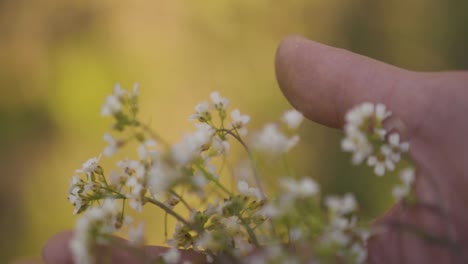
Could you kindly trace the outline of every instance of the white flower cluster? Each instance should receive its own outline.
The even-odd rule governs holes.
[[[102,244],[107,242],[108,236],[114,233],[122,220],[118,205],[116,200],[106,199],[103,203],[101,207],[93,207],[86,211],[83,217],[79,218],[76,224],[75,235],[70,242],[70,247],[75,263],[96,263],[93,254],[94,246],[97,244]]]
[[[283,154],[287,152],[296,145],[299,141],[299,135],[292,136],[294,137],[289,138],[281,132],[276,124],[267,124],[260,133],[256,134],[256,136],[253,142],[253,147],[258,150],[267,153],[276,155]]]
[[[289,211],[294,210],[297,203],[301,203],[306,204],[304,201],[310,202],[314,204],[318,203],[317,198],[320,192],[320,188],[319,184],[309,177],[304,177],[300,179],[296,179],[288,177],[284,177],[279,180],[279,186],[281,189],[281,195],[277,197],[274,201],[270,201],[258,211],[259,214],[268,218],[280,218],[288,214]]]
[[[346,246],[350,243],[351,237],[345,232],[349,229],[355,227],[355,219],[350,219],[345,216],[350,214],[356,210],[357,206],[356,200],[352,194],[347,194],[342,197],[336,196],[330,196],[326,197],[325,202],[330,214],[330,222],[328,227],[328,231],[325,235],[323,239],[326,243],[336,243],[341,246]]]
[[[90,202],[93,202],[93,193],[99,189],[101,185],[96,179],[96,174],[99,174],[103,171],[100,169],[99,162],[102,156],[97,156],[99,157],[94,157],[84,162],[81,169],[76,170],[76,175],[73,176],[70,182],[68,200],[73,204],[75,208],[73,213],[77,214],[88,206]],[[85,174],[87,179],[88,180],[82,180],[78,174]]]
[[[308,263],[312,257],[318,260],[340,259],[344,263],[363,263],[367,255],[365,246],[369,231],[357,220],[357,201],[351,193],[341,196],[327,196],[322,204],[319,184],[309,177],[297,178],[290,177],[280,178],[279,182],[280,193],[274,198],[267,198],[261,186],[253,154],[273,156],[284,155],[300,141],[296,131],[305,117],[296,110],[286,111],[281,118],[281,122],[268,124],[252,136],[248,145],[245,138],[250,117],[235,109],[228,114],[229,100],[214,92],[210,94],[211,102],[204,101],[195,107],[195,112],[189,119],[198,121],[193,132],[185,134],[179,142],[172,145],[167,143],[155,132],[138,120],[138,86],[131,94],[116,84],[113,94],[107,97],[101,114],[115,118],[114,130],[128,134],[117,137],[107,132],[103,139],[108,143],[102,153],[107,157],[113,156],[124,146],[136,140],[138,159],[126,158],[117,162],[117,169],[106,174],[100,165],[101,155],[87,160],[72,178],[68,198],[74,207],[74,214],[84,213],[76,225],[76,234],[70,245],[76,263],[94,263],[94,245],[111,241],[105,239],[118,230],[128,229],[129,246],[137,248],[145,243],[145,226],[143,222],[134,226],[124,212],[125,204],[140,213],[147,204],[158,207],[176,220],[176,226],[172,237],[167,241],[171,248],[161,255],[158,261],[165,263],[177,263],[181,261],[180,249],[192,249],[206,255],[207,262],[260,263]],[[342,143],[343,150],[353,153],[353,163],[358,164],[367,159],[367,163],[374,168],[376,174],[383,175],[386,170],[394,170],[403,153],[408,151],[409,143],[401,142],[398,133],[388,134],[383,128],[383,122],[390,114],[383,105],[366,103],[353,109],[346,117],[346,137]],[[255,176],[255,185],[250,185],[250,176],[236,182],[237,191],[226,187],[220,179],[220,168],[216,167],[218,161],[225,162],[231,146],[230,140],[235,140],[244,148],[250,159],[250,166],[242,168],[246,175]],[[395,188],[393,194],[400,199],[409,195],[415,172],[409,169],[401,172],[402,185]],[[297,255],[284,246],[284,242],[300,247],[306,247],[311,255]],[[122,204],[121,211],[116,201]]]
[[[230,102],[227,98],[222,97],[218,92],[212,92],[210,95],[212,101],[211,105],[206,101],[199,103],[195,108],[195,113],[189,118],[200,121],[200,122],[209,124],[213,127],[213,114],[211,110],[217,111],[221,123],[220,127],[224,128],[224,122],[226,118],[226,112]],[[242,136],[245,136],[247,133],[246,125],[250,122],[250,118],[248,115],[244,115],[240,113],[239,109],[234,109],[231,113],[231,120],[230,124],[229,129],[238,133]]]
[[[353,194],[347,193],[341,197],[339,196],[327,196],[325,199],[325,204],[329,212],[329,223],[323,236],[321,243],[334,245],[335,244],[339,246],[343,252],[349,251],[352,257],[352,263],[365,263],[367,256],[366,245],[369,234],[367,230],[357,227],[357,218],[353,215],[357,208],[357,203]]]
[[[403,170],[399,174],[402,184],[394,187],[392,191],[393,196],[398,200],[400,200],[406,197],[410,194],[412,185],[414,183],[415,177],[415,173],[413,168],[407,168]]]
[[[238,182],[238,191],[242,194],[246,196],[252,197],[257,199],[258,200],[262,200],[262,196],[260,191],[259,189],[254,187],[250,187],[249,185],[246,181],[242,181],[242,180]]]
[[[367,164],[374,168],[375,175],[383,176],[387,170],[392,171],[395,169],[395,165],[400,161],[402,153],[409,152],[409,142],[400,142],[400,138],[399,134],[395,133],[390,134],[384,129],[383,124],[384,120],[391,116],[391,112],[387,111],[385,106],[382,104],[362,103],[349,111],[346,115],[346,123],[344,128],[346,135],[342,142],[342,150],[352,153],[352,164],[359,164],[367,159]]]
[[[121,88],[120,84],[116,84],[114,87],[114,91],[112,95],[107,96],[104,104],[101,110],[101,115],[104,116],[112,116],[121,112],[126,100],[134,100],[138,95],[139,85],[135,83],[132,94],[130,93],[125,90]]]
[[[174,159],[180,164],[185,166],[192,162],[196,158],[199,156],[204,147],[208,147],[209,146],[214,135],[215,131],[211,126],[205,123],[196,124],[196,131],[190,134],[185,135],[181,142],[175,144],[172,148],[172,154]]]
[[[292,148],[297,145],[300,139],[299,135],[293,133],[290,137],[281,131],[279,125],[274,123],[266,124],[261,131],[255,135],[252,142],[252,146],[257,150],[271,155],[278,155],[286,153]],[[287,110],[283,115],[281,120],[289,129],[293,131],[297,129],[300,125],[303,119],[303,115],[299,112],[295,110]]]

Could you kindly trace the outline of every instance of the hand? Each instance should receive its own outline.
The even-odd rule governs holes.
[[[73,235],[73,231],[67,231],[58,234],[49,239],[43,250],[42,255],[45,264],[72,264],[73,262],[71,253],[69,249],[70,241]],[[95,263],[129,264],[147,263],[144,258],[131,253],[127,250],[118,248],[110,248],[102,245],[98,250],[101,254],[102,259],[99,262],[99,255]],[[203,255],[191,250],[181,251],[181,263],[188,260],[194,263],[204,263],[206,258]],[[156,246],[144,246],[144,252],[146,257],[155,259],[159,256],[166,252],[168,248]],[[111,256],[110,261],[106,258],[110,255]],[[30,262],[34,264],[38,262]]]
[[[345,113],[353,106],[365,101],[381,102],[387,105],[399,122],[389,121],[386,125],[391,129],[398,129],[411,143],[411,155],[417,166],[416,193],[420,202],[415,206],[397,205],[375,222],[386,229],[369,241],[369,263],[465,263],[468,258],[468,213],[464,206],[468,203],[468,162],[464,162],[468,154],[468,140],[463,137],[468,134],[468,119],[465,115],[468,111],[468,72],[425,73],[413,72],[394,67],[371,59],[342,50],[322,45],[299,37],[289,37],[282,42],[278,50],[276,60],[276,73],[281,89],[288,100],[307,117],[313,121],[336,128],[342,128]],[[50,239],[43,251],[43,257],[46,263],[71,263],[71,256],[68,249],[71,232],[64,232]],[[115,249],[113,255],[117,263],[135,263],[135,257]],[[146,252],[155,256],[164,252],[165,248],[155,247],[148,247]],[[183,258],[194,261],[196,257],[201,261],[201,257],[193,252],[183,252]],[[414,233],[421,231],[434,236],[424,238]]]
[[[385,103],[401,123],[390,120],[386,125],[390,129],[397,129],[411,142],[411,155],[417,166],[416,192],[419,202],[414,206],[405,206],[398,204],[375,223],[386,227],[386,231],[371,239],[368,247],[370,263],[468,263],[468,212],[465,208],[468,201],[468,139],[463,138],[468,134],[468,72],[421,73],[404,70],[358,55],[342,50],[325,46],[299,37],[290,37],[283,41],[278,50],[276,60],[276,73],[281,89],[292,105],[313,121],[336,128],[342,128],[345,114],[353,106],[365,101]],[[420,231],[436,236],[423,239]]]

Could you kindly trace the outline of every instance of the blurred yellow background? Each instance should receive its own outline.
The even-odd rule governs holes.
[[[344,48],[403,67],[418,70],[468,69],[468,2],[452,0],[381,1],[377,0],[310,0],[270,1],[266,0],[140,1],[1,0],[0,5],[0,164],[1,171],[0,198],[0,264],[24,256],[38,256],[47,238],[59,231],[72,228],[76,219],[66,198],[69,179],[82,162],[103,150],[102,134],[109,129],[109,122],[99,116],[101,103],[117,81],[129,89],[138,81],[141,87],[143,120],[151,120],[152,126],[172,142],[178,139],[191,125],[186,121],[196,103],[206,98],[211,90],[218,90],[243,111],[253,116],[251,127],[258,127],[266,121],[275,120],[289,106],[280,91],[274,77],[274,54],[279,41],[288,34],[300,34],[320,42]],[[380,213],[392,203],[389,191],[392,179],[371,177],[370,169],[352,167],[339,149],[340,133],[309,122],[301,129],[303,144],[292,153],[291,159],[301,175],[310,175],[320,180],[325,191],[338,193],[350,190],[356,192],[364,217],[369,219]],[[162,243],[162,231],[154,226],[149,242]]]

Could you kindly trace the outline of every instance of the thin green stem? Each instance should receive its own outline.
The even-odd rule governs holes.
[[[259,247],[259,243],[257,238],[253,230],[248,224],[244,218],[239,215],[240,216],[238,216],[240,220],[244,226],[245,227],[250,239],[255,246],[258,247]]]
[[[164,231],[165,239],[167,242],[168,238],[168,221],[167,216],[168,218],[168,214],[169,213],[165,212],[164,217]]]
[[[148,197],[144,197],[144,200],[153,204],[157,206],[163,210],[168,214],[172,216],[178,220],[178,221],[183,223],[184,225],[188,226],[193,229],[194,229],[193,226],[171,208],[163,203],[156,200],[152,198]],[[201,230],[196,230],[197,232]]]
[[[104,183],[106,187],[110,185],[108,183],[106,179],[106,178],[103,173],[98,173],[99,176],[100,174],[103,183]]]
[[[282,156],[283,165],[288,176],[295,176],[292,173],[287,160],[287,156],[288,155],[284,154]]]
[[[128,198],[127,197],[119,192],[114,190],[107,187],[100,186],[100,188],[109,192],[116,194],[118,198],[124,199]]]
[[[175,191],[171,190],[170,189],[170,193],[180,200],[190,212],[194,210],[190,207],[190,206],[181,195],[177,194]]]
[[[124,218],[125,210],[126,199],[122,199],[122,209],[119,220],[121,224],[122,223],[123,223]]]
[[[255,179],[256,183],[261,195],[261,198],[264,199],[266,198],[260,179],[257,166],[253,155],[250,149],[246,144],[241,138],[240,136],[230,130],[224,129],[219,129],[219,131],[225,132],[225,133],[230,135],[236,139],[243,147],[247,153],[251,162],[253,169]]]
[[[202,172],[207,179],[215,183],[216,187],[217,186],[223,191],[230,196],[234,195],[225,187],[210,173],[202,166],[200,164],[196,163],[196,167]]]

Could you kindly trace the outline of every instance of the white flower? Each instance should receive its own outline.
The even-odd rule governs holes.
[[[401,153],[406,152],[409,150],[409,143],[407,142],[401,142],[400,144],[400,137],[398,133],[392,133],[388,138],[388,140],[389,144],[387,144],[383,145],[381,149],[382,153],[395,163],[399,162],[401,158]]]
[[[367,137],[369,133],[372,139],[376,136],[384,141],[387,131],[381,127],[384,120],[391,115],[391,112],[387,111],[385,105],[381,104],[376,104],[365,102],[353,108],[345,116],[346,123],[344,128],[346,135],[341,144],[343,151],[353,153],[352,164],[359,164],[366,159],[369,165],[374,167],[375,173],[380,176],[384,174],[386,169],[393,170],[396,162],[400,161],[400,147],[407,150],[409,146],[407,143],[403,144],[399,144],[399,136],[392,134],[389,139],[391,144],[384,144],[380,150],[383,155],[371,156],[373,148]],[[372,128],[372,132],[368,130]]]
[[[209,111],[209,106],[208,102],[204,101],[196,105],[195,110],[195,114],[191,115],[189,119],[193,120],[194,119],[198,120],[201,122],[206,122],[206,121],[211,119],[211,117]]]
[[[106,97],[104,105],[102,106],[101,113],[102,116],[111,116],[121,111],[122,105],[119,98],[117,96],[113,95],[110,95]]]
[[[289,239],[292,241],[296,241],[302,238],[303,234],[303,231],[299,228],[293,228],[289,230]]]
[[[139,162],[141,161],[125,159],[117,162],[117,166],[123,170],[127,175],[134,175],[138,178],[142,178],[145,176],[146,172],[145,166],[141,163]]]
[[[215,91],[210,94],[211,99],[213,103],[215,109],[220,110],[226,110],[226,109],[229,104],[229,100],[225,98],[220,96],[219,92],[217,92]]]
[[[109,215],[110,216],[119,211],[119,205],[117,201],[113,199],[105,199],[100,209],[105,215]]]
[[[327,207],[330,211],[338,214],[339,215],[344,215],[354,211],[356,209],[357,205],[355,198],[353,194],[348,193],[343,196],[344,197],[332,196],[327,196],[325,199],[325,203]]]
[[[70,251],[72,252],[74,263],[81,264],[90,264],[94,263],[95,260],[90,251],[90,247],[89,245],[88,238],[84,237],[80,239],[76,239],[76,235],[75,238],[70,241]]]
[[[250,121],[250,116],[246,115],[242,115],[238,109],[236,109],[231,112],[231,125],[233,129],[237,129],[241,135],[245,135],[247,134],[247,130],[245,127]]]
[[[230,145],[228,141],[227,140],[223,140],[220,138],[216,136],[214,138],[213,136],[212,146],[211,144],[212,149],[216,152],[217,155],[223,155],[227,154],[230,148]]]
[[[316,195],[319,191],[319,186],[314,180],[310,178],[305,177],[298,181],[290,178],[282,179],[280,181],[280,185],[287,193],[292,195],[296,197],[302,197],[300,198],[308,197]]]
[[[359,131],[355,129],[348,128],[349,132],[348,130],[346,137],[342,140],[341,145],[342,150],[346,152],[350,152],[353,154],[352,159],[352,163],[356,165],[361,163],[365,159],[372,153],[372,145],[368,141],[364,134]]]
[[[193,175],[192,180],[192,182],[196,187],[201,188],[205,186],[208,182],[206,178],[203,174],[202,172],[198,171]]]
[[[284,113],[282,117],[282,121],[291,129],[296,129],[299,127],[303,120],[303,115],[299,112],[296,110],[292,109],[285,112]]]
[[[197,130],[193,133],[184,136],[183,141],[172,146],[172,155],[175,160],[181,165],[186,165],[194,159],[198,155],[203,151],[202,147],[209,145],[211,139],[215,131],[207,124],[201,123],[196,125]]]
[[[409,191],[409,189],[404,186],[395,186],[392,190],[392,195],[396,198],[394,199],[398,200],[402,199],[408,195]]]
[[[149,173],[148,185],[150,189],[152,194],[155,195],[165,191],[172,185],[173,181],[177,180],[179,177],[174,168],[173,168],[164,162],[160,161],[152,166]]]
[[[374,173],[378,176],[382,176],[384,175],[386,170],[389,169],[387,170],[393,171],[395,168],[395,164],[388,156],[382,155],[375,156],[373,155],[369,157],[368,156],[367,165],[369,166],[373,166],[374,168]]]
[[[217,200],[213,202],[215,203],[208,203],[205,210],[204,209],[204,214],[208,215],[221,214],[222,212],[222,206],[224,206],[219,203],[219,200]]]
[[[205,231],[195,242],[195,247],[196,249],[205,250],[217,251],[220,248],[221,244],[217,241],[215,240],[213,236],[212,231]]]
[[[402,181],[405,185],[405,186],[409,186],[414,182],[415,178],[415,172],[413,168],[406,168],[400,172],[400,177]]]
[[[123,90],[118,82],[117,84],[114,85],[113,94],[114,95],[118,98],[121,98],[127,94],[127,92],[124,88]]]
[[[367,255],[367,251],[365,247],[357,243],[354,243],[351,247],[351,251],[354,255],[355,256],[355,260],[357,264],[366,263]]]
[[[120,173],[113,171],[111,171],[109,175],[109,181],[110,185],[117,189],[118,189],[127,181],[128,175],[126,174]]]
[[[163,258],[165,262],[165,263],[172,264],[178,263],[180,259],[180,251],[176,248],[171,248],[163,254]]]
[[[141,223],[136,227],[132,228],[129,228],[128,233],[129,242],[130,244],[139,246],[144,244],[145,240],[144,234],[145,226],[143,222],[139,222]]]
[[[74,175],[70,180],[69,193],[77,193],[82,187],[84,183],[78,175]]]
[[[236,246],[235,250],[234,248],[234,253],[237,257],[241,258],[245,258],[253,249],[253,245],[248,242],[242,235],[235,235],[233,239]],[[249,263],[251,262],[247,262],[245,263]]]
[[[83,189],[83,193],[87,193],[91,191],[96,191],[99,187],[100,184],[94,182],[90,182],[86,184],[85,184]]]
[[[69,244],[74,263],[81,264],[87,264],[94,263],[95,260],[91,251],[94,243],[106,243],[106,237],[101,235],[109,235],[115,231],[115,225],[117,217],[121,214],[118,210],[118,205],[115,200],[105,199],[101,207],[93,207],[87,210],[83,217],[77,220],[74,234],[75,234]]]
[[[332,227],[332,229],[341,230],[345,230],[353,226],[354,223],[353,223],[346,218],[345,217],[337,216],[335,218],[334,216],[330,222],[330,227]]]
[[[146,180],[147,171],[144,165],[138,161],[134,160],[130,160],[126,159],[118,162],[116,165],[122,169],[126,176],[118,177],[116,176],[117,179],[113,180],[113,182],[118,181],[120,185],[122,181],[126,179],[125,186],[129,187],[129,191],[125,194],[129,201],[130,207],[137,211],[141,212],[143,205],[143,198],[146,192],[147,184],[147,178]]]
[[[392,191],[392,195],[398,200],[402,199],[408,195],[410,193],[411,187],[415,179],[415,172],[413,168],[407,168],[403,170],[402,170],[399,175],[402,182],[402,185],[398,185],[394,187]]]
[[[99,155],[99,156],[91,158],[82,164],[82,168],[77,170],[76,169],[76,173],[80,173],[87,174],[88,176],[92,173],[98,168],[100,159],[101,159],[101,155]]]
[[[366,102],[359,105],[353,108],[346,114],[345,118],[347,126],[351,126],[358,127],[363,123],[365,119],[371,116],[374,112],[374,104]]]
[[[110,133],[105,133],[103,138],[108,144],[108,146],[104,149],[103,154],[108,157],[112,156],[113,155],[118,151],[119,143],[118,141],[114,139]]]
[[[263,127],[261,132],[256,135],[253,142],[253,147],[260,151],[263,151],[273,155],[282,154],[287,152],[299,142],[299,135],[294,135],[293,137],[289,138],[279,131],[277,125],[273,124],[269,124]]]
[[[80,195],[75,191],[74,193],[69,194],[68,199],[71,204],[74,205],[74,209],[73,214],[76,215],[80,210],[85,203],[84,202]],[[77,190],[79,189],[75,189],[73,190]]]
[[[240,230],[239,218],[236,216],[229,216],[231,217],[223,218],[221,219],[221,223],[224,225],[227,232],[232,235],[238,233]]]
[[[392,133],[388,138],[388,144],[383,144],[380,150],[380,154],[376,156],[370,156],[367,162],[369,166],[374,166],[374,171],[378,176],[382,176],[385,172],[386,168],[391,171],[395,169],[395,164],[399,162],[401,158],[401,153],[409,151],[409,143],[407,142],[400,143],[400,136],[396,133]]]
[[[326,233],[325,237],[323,238],[324,242],[329,243],[335,243],[341,246],[344,246],[348,244],[351,238],[341,230],[331,230],[330,232]]]
[[[131,197],[132,196],[128,197],[128,203],[130,207],[134,210],[138,212],[142,212],[143,208],[143,201],[141,197],[142,196],[137,196]]]
[[[258,188],[250,187],[249,186],[247,182],[243,181],[239,181],[238,184],[238,191],[242,194],[247,196],[254,197],[258,200],[262,200],[262,196],[259,189]]]
[[[375,107],[375,118],[376,116],[377,120],[382,121],[388,117],[391,116],[392,113],[391,112],[386,110],[386,108],[384,104],[378,103]]]
[[[264,206],[258,211],[258,214],[269,218],[274,218],[284,214],[284,213],[281,209],[274,205],[270,203],[269,203]]]
[[[129,177],[126,183],[127,186],[132,188],[135,191],[132,191],[133,194],[133,192],[137,194],[144,188],[143,185],[140,180],[136,177]]]
[[[147,140],[142,144],[138,147],[138,154],[141,160],[145,160],[149,157],[155,157],[157,153],[155,150],[148,150],[148,148],[153,148],[157,145],[155,140],[150,139],[148,140]]]

